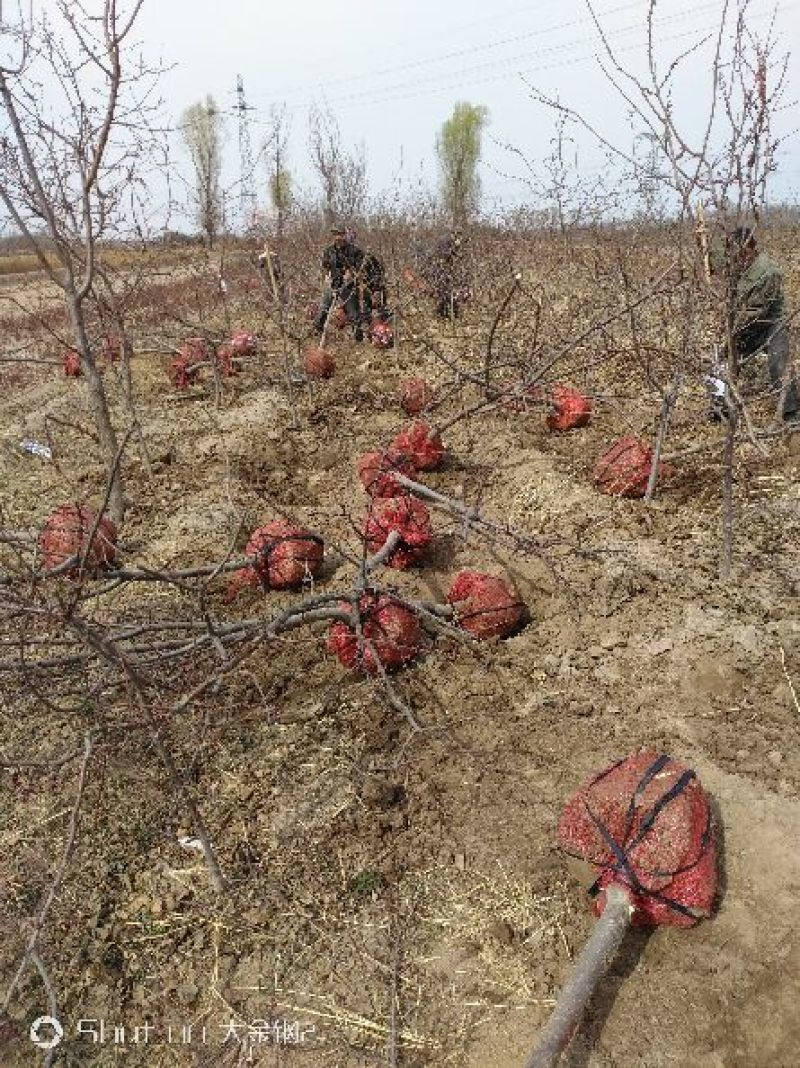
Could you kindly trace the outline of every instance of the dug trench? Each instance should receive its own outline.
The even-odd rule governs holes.
[[[476,649],[440,636],[419,662],[395,675],[394,685],[420,721],[417,731],[387,706],[375,681],[347,673],[324,651],[325,629],[303,630],[271,643],[197,710],[169,721],[170,741],[199,800],[229,883],[224,896],[213,896],[199,854],[179,841],[192,833],[142,732],[117,735],[88,781],[79,845],[42,941],[67,1019],[193,1024],[195,1044],[124,1045],[128,1065],[240,1064],[240,1045],[200,1046],[197,1028],[233,1023],[239,1041],[256,1018],[299,1021],[305,1041],[255,1047],[255,1063],[347,1068],[375,1064],[509,1068],[522,1064],[591,925],[584,876],[572,870],[555,843],[563,801],[592,771],[641,746],[665,751],[693,765],[713,798],[722,840],[722,889],[715,917],[687,932],[667,928],[629,936],[564,1061],[571,1068],[792,1068],[799,1048],[800,947],[798,943],[800,715],[791,680],[800,677],[800,623],[796,621],[797,457],[789,443],[775,446],[766,475],[755,458],[743,472],[736,582],[718,582],[719,489],[700,459],[686,465],[651,505],[600,496],[589,481],[590,458],[626,429],[613,408],[600,406],[588,428],[549,436],[540,413],[463,420],[444,436],[449,458],[425,483],[547,543],[541,556],[486,537],[444,512],[434,512],[435,543],[424,567],[390,576],[400,590],[442,602],[453,574],[463,566],[509,575],[529,608],[529,624],[508,640]],[[324,535],[328,549],[323,588],[346,587],[352,567],[334,547],[358,551],[353,527],[365,508],[355,457],[386,440],[406,421],[396,400],[410,353],[379,353],[338,340],[335,378],[300,395],[297,431],[280,392],[243,375],[218,409],[206,395],[175,404],[156,365],[137,360],[135,370],[154,473],[132,469],[123,541],[132,562],[162,567],[218,561],[265,518],[281,513]],[[2,778],[3,974],[9,974],[23,944],[23,931],[52,875],[40,840],[69,813],[75,777],[57,769],[20,769]],[[86,469],[85,456],[61,455],[57,468],[11,452],[4,453],[13,525],[31,526],[63,497],[63,484],[100,491],[101,472]],[[41,374],[4,402],[9,441],[34,433],[44,413],[80,410],[81,388]],[[25,752],[31,729],[67,740],[83,713],[45,706],[34,694],[3,694],[4,749]],[[222,581],[209,594],[217,613],[265,614],[290,602],[292,595],[245,591],[231,608]],[[165,610],[161,593],[124,586],[114,598],[113,612]],[[71,1043],[64,1064],[117,1064],[119,1049]],[[25,1021],[41,1010],[41,992],[31,975],[13,1015]],[[2,1064],[34,1064],[24,1034],[8,1035]],[[673,429],[677,449],[696,435],[697,408],[687,405]],[[415,351],[413,371],[437,376]]]

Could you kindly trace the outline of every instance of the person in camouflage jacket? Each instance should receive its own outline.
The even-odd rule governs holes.
[[[782,272],[775,262],[763,251],[759,251],[753,230],[748,227],[739,227],[732,233],[728,248],[733,294],[733,340],[740,367],[766,352],[768,371],[773,388],[780,398],[787,387],[781,411],[785,421],[797,421],[800,417],[800,392],[791,371],[790,350]],[[723,416],[724,396],[718,394],[718,402],[712,410],[712,418]],[[722,259],[718,248],[711,260],[712,269],[718,272],[722,266]]]
[[[333,226],[330,231],[334,240],[323,252],[321,263],[323,275],[323,287],[317,317],[314,324],[317,333],[322,333],[332,304],[336,300],[345,310],[349,322],[353,328],[355,339],[359,341],[363,340],[362,317],[357,280],[364,258],[364,252],[348,238],[347,232],[343,227]]]

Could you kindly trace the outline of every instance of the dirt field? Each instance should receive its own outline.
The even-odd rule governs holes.
[[[77,847],[39,942],[67,1032],[55,1065],[283,1065],[307,1068],[401,1065],[405,1068],[514,1068],[522,1065],[591,926],[584,876],[556,848],[556,825],[565,800],[590,773],[641,747],[667,752],[693,765],[713,798],[721,847],[721,888],[716,916],[688,932],[667,928],[629,934],[564,1062],[572,1068],[791,1068],[800,1061],[800,706],[799,564],[800,434],[770,437],[761,456],[747,443],[738,451],[736,568],[731,582],[719,581],[721,429],[705,424],[703,389],[688,383],[679,400],[667,447],[675,470],[651,505],[600,495],[589,480],[593,460],[623,432],[654,429],[659,398],[625,363],[588,364],[583,350],[557,373],[596,397],[591,426],[562,435],[547,433],[542,412],[480,414],[446,430],[447,460],[425,483],[537,538],[542,552],[522,551],[506,539],[487,540],[444,511],[434,511],[435,545],[424,567],[381,576],[406,594],[443,602],[451,576],[464,565],[511,576],[529,609],[530,623],[508,641],[475,649],[443,636],[393,683],[420,722],[418,731],[388,706],[376,682],[348,673],[324,650],[326,627],[316,625],[265,644],[209,698],[166,720],[170,747],[203,812],[229,885],[221,900],[212,893],[198,851],[178,841],[193,832],[148,739],[121,692],[90,700],[56,680],[22,692],[11,669],[0,674],[0,758],[40,761],[77,748],[88,725],[106,725],[88,772]],[[213,563],[242,548],[250,528],[278,514],[295,518],[326,536],[324,591],[348,588],[359,546],[353,527],[365,508],[354,460],[407,422],[397,402],[398,383],[413,372],[443,383],[451,374],[419,340],[426,335],[452,353],[480,352],[492,314],[479,299],[458,322],[437,328],[425,304],[407,315],[399,348],[383,353],[336,334],[337,375],[296,394],[297,429],[293,430],[275,329],[235,311],[266,340],[252,366],[226,386],[218,404],[205,386],[176,396],[156,355],[136,355],[132,369],[152,475],[132,438],[127,472],[130,507],[121,536],[125,564],[164,568]],[[2,371],[0,493],[4,528],[33,531],[61,500],[100,498],[103,483],[89,439],[69,427],[88,424],[82,383],[63,379],[57,368],[33,366]],[[0,778],[0,990],[10,981],[57,865],[75,797],[80,760],[54,768],[7,767]],[[194,610],[193,596],[171,587],[130,583],[84,607],[95,620],[151,620]],[[0,1033],[2,1067],[41,1063],[26,1030],[48,1007],[40,977],[32,967]],[[294,596],[250,591],[231,602],[222,577],[207,585],[206,610],[217,620],[272,615]],[[46,415],[56,449],[53,463],[20,452],[19,440],[45,438]],[[214,664],[207,647],[189,672],[174,679],[174,697]],[[469,386],[434,414],[442,423],[479,395]],[[560,324],[572,316],[569,265],[548,286],[564,286]],[[75,1034],[80,1020],[105,1020],[105,1043]],[[14,620],[5,616],[4,665],[14,657]],[[791,306],[799,304],[798,263],[790,263]],[[259,1036],[251,1030],[260,1018],[279,1027]]]

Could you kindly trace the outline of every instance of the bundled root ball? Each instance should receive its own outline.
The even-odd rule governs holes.
[[[593,467],[592,477],[601,492],[612,495],[634,498],[644,497],[652,468],[652,451],[648,443],[632,435],[626,435],[600,457]],[[672,469],[666,463],[659,463],[658,477],[665,477],[672,474]]]
[[[418,469],[423,471],[432,470],[439,466],[444,456],[445,450],[440,434],[426,422],[416,422],[399,433],[392,442],[390,448],[407,456]]]
[[[416,480],[418,472],[412,460],[404,454],[394,449],[390,449],[372,451],[362,455],[357,462],[358,475],[363,487],[370,496],[382,498],[402,496],[406,491],[396,479],[395,473],[399,473],[411,479]]]
[[[563,431],[584,427],[590,422],[592,411],[592,405],[590,399],[578,390],[559,384],[555,384],[551,387],[550,396],[551,410],[547,418],[547,425],[550,430]]]
[[[409,495],[376,500],[363,524],[363,533],[370,553],[377,553],[394,530],[401,536],[397,547],[387,558],[386,565],[399,570],[405,570],[420,560],[433,538],[433,534],[429,510],[424,503]]]
[[[436,399],[436,389],[423,378],[410,378],[403,381],[400,386],[400,403],[408,415],[416,415],[427,409]]]
[[[98,512],[87,506],[65,504],[53,511],[47,518],[39,535],[38,542],[44,568],[48,570],[59,568],[73,558],[85,556],[84,571],[89,574],[94,574],[113,563],[116,557],[117,527],[108,517],[104,516],[98,521]],[[74,564],[64,570],[64,574],[73,576],[79,573],[80,567],[77,559]]]
[[[335,362],[331,354],[321,347],[313,347],[306,350],[303,357],[303,365],[305,373],[309,378],[324,379],[332,377],[335,372]]]
[[[456,574],[446,600],[455,606],[456,614],[456,623],[480,640],[507,637],[522,625],[525,614],[525,606],[511,586],[503,580],[493,575],[469,570],[464,570]]]
[[[81,377],[82,371],[80,357],[77,351],[73,350],[67,350],[63,355],[62,364],[65,377]]]
[[[374,347],[384,350],[391,348],[394,343],[394,331],[390,323],[379,319],[371,323],[370,332],[370,339]]]
[[[246,556],[255,558],[254,562],[246,569],[240,581],[251,585],[258,585],[277,590],[300,587],[304,582],[319,575],[324,558],[324,543],[321,537],[305,529],[277,520],[256,529],[251,535],[245,549]]]
[[[254,356],[257,350],[257,342],[255,336],[251,333],[243,329],[235,330],[232,335],[229,343],[234,357],[241,358],[246,358]]]
[[[182,390],[197,382],[203,365],[210,362],[210,350],[206,339],[201,337],[186,339],[171,362],[169,370],[171,382],[175,388]]]
[[[378,674],[378,664],[388,671],[398,668],[418,656],[424,648],[424,636],[417,617],[412,610],[390,595],[379,595],[373,592],[366,592],[359,599],[358,606],[361,628],[361,637],[344,621],[336,621],[331,625],[327,645],[328,651],[334,653],[345,667],[373,674]],[[344,601],[339,607],[350,613],[352,606]]]
[[[337,305],[330,314],[329,321],[330,325],[340,330],[345,329],[348,324],[348,317],[347,312],[342,305]]]

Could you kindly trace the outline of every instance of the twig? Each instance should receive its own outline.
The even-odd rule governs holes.
[[[52,905],[63,883],[76,843],[79,826],[80,813],[86,785],[89,763],[93,748],[92,734],[88,731],[84,738],[83,757],[79,771],[78,781],[66,838],[57,870],[45,895],[40,906],[22,958],[7,990],[0,1013],[6,1013],[16,990],[36,952],[39,938]]]

